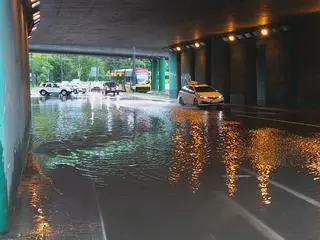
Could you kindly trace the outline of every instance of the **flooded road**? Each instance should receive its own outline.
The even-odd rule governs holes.
[[[18,193],[19,203],[12,220],[10,233],[3,239],[86,239],[131,240],[201,240],[266,239],[315,240],[320,239],[320,127],[315,116],[307,118],[305,114],[294,112],[227,108],[223,111],[180,106],[173,102],[135,99],[125,95],[118,97],[102,97],[99,93],[63,101],[58,99],[32,99],[33,145]]]

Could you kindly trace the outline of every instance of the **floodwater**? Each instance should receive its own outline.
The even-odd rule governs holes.
[[[32,131],[33,145],[18,193],[19,203],[13,216],[10,232],[4,239],[80,239],[137,240],[200,240],[267,239],[312,240],[320,239],[320,127],[314,119],[305,119],[305,114],[279,111],[226,108],[222,111],[180,106],[173,102],[136,99],[126,95],[118,97],[104,97],[98,93],[65,100],[32,98]]]

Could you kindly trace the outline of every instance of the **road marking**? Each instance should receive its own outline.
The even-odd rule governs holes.
[[[260,117],[251,116],[239,114],[236,114],[236,116],[241,117],[247,118],[258,119],[262,120],[278,122],[290,124],[304,126],[318,128],[320,128],[320,125],[316,125],[307,123],[296,122],[283,120],[275,119]]]
[[[320,202],[294,190],[287,187],[273,180],[269,179],[268,181],[273,185],[295,196],[296,197],[301,199],[318,208],[320,208]],[[241,167],[240,168],[241,170],[256,177],[258,177],[258,175],[254,172],[245,168]]]
[[[107,236],[106,232],[105,225],[102,212],[101,207],[100,201],[99,201],[96,189],[94,182],[92,183],[93,187],[93,190],[95,194],[96,204],[97,202],[97,207],[99,215],[100,222],[102,230],[102,234],[103,240],[107,240]]]
[[[237,178],[250,178],[253,176],[249,175],[242,175],[244,174],[240,175],[239,174],[234,176]],[[222,176],[225,178],[229,178],[229,176],[225,175]]]
[[[285,239],[259,219],[248,211],[248,210],[241,206],[240,204],[221,193],[217,192],[215,192],[217,195],[232,207],[233,207],[235,211],[239,214],[246,220],[257,230],[265,237],[270,240],[285,240]]]

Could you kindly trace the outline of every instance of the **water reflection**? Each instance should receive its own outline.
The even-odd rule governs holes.
[[[245,149],[241,140],[239,125],[241,125],[237,122],[231,121],[225,121],[219,128],[219,134],[221,142],[222,142],[223,158],[226,170],[226,183],[228,191],[229,196],[232,197],[234,196],[237,190],[237,172],[239,168],[240,164],[240,160],[244,154],[244,149]]]
[[[48,218],[48,214],[44,208],[43,202],[47,196],[43,193],[48,191],[45,189],[49,188],[53,189],[57,194],[62,194],[59,190],[55,188],[53,183],[51,179],[46,175],[39,162],[38,158],[33,155],[34,154],[29,153],[28,156],[27,163],[23,177],[18,189],[18,197],[23,197],[24,194],[26,194],[33,219],[33,229],[28,233],[26,237],[32,237],[32,239],[46,239],[52,235],[52,226],[51,226]]]
[[[279,154],[282,152],[278,150],[280,143],[278,142],[279,138],[279,130],[271,128],[264,128],[264,129],[251,130],[251,144],[249,150],[249,154],[251,158],[252,163],[257,172],[258,176],[258,181],[261,198],[264,204],[271,204],[271,199],[269,187],[269,183],[270,173],[280,165],[280,158]]]
[[[206,112],[190,109],[176,109],[173,113],[174,118],[177,123],[176,129],[172,139],[173,143],[172,163],[170,169],[169,178],[168,176],[169,181],[176,183],[185,176],[192,189],[193,193],[199,190],[200,184],[200,177],[206,162],[205,149],[207,145],[204,137],[205,129],[208,124],[206,116]]]
[[[302,154],[305,159],[305,166],[308,173],[313,176],[315,181],[320,181],[320,134],[318,134],[312,137],[296,137],[295,142],[296,146]]]
[[[207,111],[190,108],[169,108],[164,107],[159,110],[157,105],[147,106],[140,101],[141,109],[134,109],[122,104],[118,110],[116,106],[118,100],[102,98],[100,95],[74,101],[49,101],[33,104],[33,117],[34,139],[41,144],[33,146],[35,151],[46,156],[46,158],[40,158],[46,168],[54,168],[58,165],[65,164],[72,166],[86,175],[97,181],[103,182],[106,176],[126,177],[129,173],[142,179],[147,179],[141,173],[155,171],[169,167],[169,176],[165,175],[171,183],[187,182],[193,192],[197,192],[200,187],[204,168],[209,158],[213,159],[212,164],[223,165],[225,172],[219,173],[219,177],[225,174],[226,189],[230,197],[235,197],[239,192],[239,167],[249,168],[253,167],[258,176],[258,184],[254,187],[258,189],[262,204],[271,204],[273,200],[270,192],[269,179],[279,166],[303,169],[317,181],[320,181],[320,134],[306,137],[269,127],[265,128],[229,120],[228,115],[224,116],[223,112]],[[42,190],[34,188],[36,192]]]

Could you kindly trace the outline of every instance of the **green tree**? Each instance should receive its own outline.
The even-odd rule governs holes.
[[[66,81],[70,81],[73,79],[79,79],[82,81],[96,80],[96,77],[91,74],[93,68],[98,68],[98,74],[97,79],[104,81],[107,77],[107,72],[111,70],[117,69],[121,69],[132,68],[133,63],[132,58],[110,57],[104,57],[77,55],[54,54],[32,53],[32,63],[36,81],[37,85],[43,82],[50,81],[59,82],[63,80]],[[146,68],[151,71],[151,63],[149,59],[139,58],[141,59],[136,59],[136,67]]]

